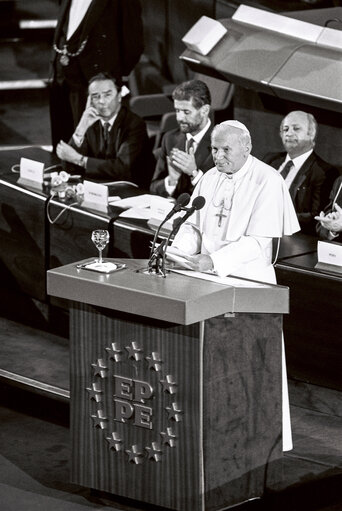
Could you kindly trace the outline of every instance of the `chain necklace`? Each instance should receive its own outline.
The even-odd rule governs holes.
[[[59,49],[56,44],[53,45],[53,49],[60,55],[60,61],[61,65],[66,66],[69,64],[70,60],[71,57],[75,57],[79,55],[83,50],[87,42],[88,37],[84,40],[83,40],[78,50],[74,53],[68,52],[66,43],[63,47],[63,49]]]

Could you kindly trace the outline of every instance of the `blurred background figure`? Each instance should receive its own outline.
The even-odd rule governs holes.
[[[86,105],[87,97],[87,88],[89,79],[97,73],[104,71],[119,79],[129,74],[139,60],[143,50],[143,30],[139,0],[63,0],[59,12],[58,21],[54,36],[53,47],[52,72],[52,80],[50,88],[50,109],[52,144],[54,149],[60,140],[68,141],[72,135]]]

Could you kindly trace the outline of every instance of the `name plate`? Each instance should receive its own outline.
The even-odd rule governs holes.
[[[85,180],[83,184],[84,188],[84,200],[82,204],[83,206],[102,211],[107,211],[108,203],[108,187],[105,185],[88,181]]]
[[[318,269],[327,270],[333,271],[338,273],[342,273],[342,244],[331,242],[318,241],[317,252],[318,258],[318,262],[315,267]]]
[[[22,157],[21,156],[20,163],[20,180],[23,182],[31,182],[39,184],[43,184],[44,163]]]

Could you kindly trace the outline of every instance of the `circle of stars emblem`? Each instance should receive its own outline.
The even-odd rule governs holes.
[[[111,452],[116,453],[123,452],[127,457],[129,463],[137,465],[143,464],[147,460],[157,462],[161,462],[168,448],[175,448],[177,444],[177,436],[175,430],[176,424],[183,420],[183,411],[178,402],[173,399],[177,396],[178,384],[174,376],[167,374],[163,375],[164,362],[159,353],[153,351],[145,356],[144,351],[136,341],[132,341],[129,345],[122,347],[120,343],[116,342],[105,348],[105,358],[100,358],[91,364],[92,368],[93,379],[90,386],[86,388],[90,401],[96,405],[95,413],[90,414],[94,428],[104,432],[106,441]],[[172,399],[171,405],[165,407],[165,412],[168,424],[164,431],[160,431],[157,436],[146,446],[135,444],[126,446],[122,434],[115,430],[109,432],[112,419],[108,419],[104,406],[104,380],[112,376],[112,366],[124,361],[132,363],[147,363],[147,369],[156,373],[164,393],[168,394]]]

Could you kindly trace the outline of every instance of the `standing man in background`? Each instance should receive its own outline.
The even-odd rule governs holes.
[[[123,76],[127,76],[138,62],[143,50],[143,30],[139,0],[63,0],[61,4],[57,26],[55,32],[53,44],[53,74],[50,89],[50,110],[52,141],[54,150],[60,140],[68,141],[72,135],[86,106],[87,98],[87,88],[89,79],[100,72],[108,72],[114,77],[121,80]]]
[[[177,121],[179,127],[166,133],[162,139],[161,152],[158,158],[150,189],[151,193],[166,197],[170,196],[176,198],[183,193],[192,193],[194,187],[201,178],[203,174],[213,166],[213,162],[211,154],[210,137],[212,126],[209,118],[211,101],[210,91],[205,83],[199,80],[191,80],[177,86],[172,94]]]
[[[292,111],[282,121],[280,127],[280,136],[286,152],[267,154],[263,160],[279,171],[285,181],[293,201],[302,232],[309,234],[315,234],[315,223],[314,218],[328,201],[329,194],[333,181],[338,175],[338,171],[318,156],[314,150],[317,133],[317,123],[313,115],[302,111]]]

